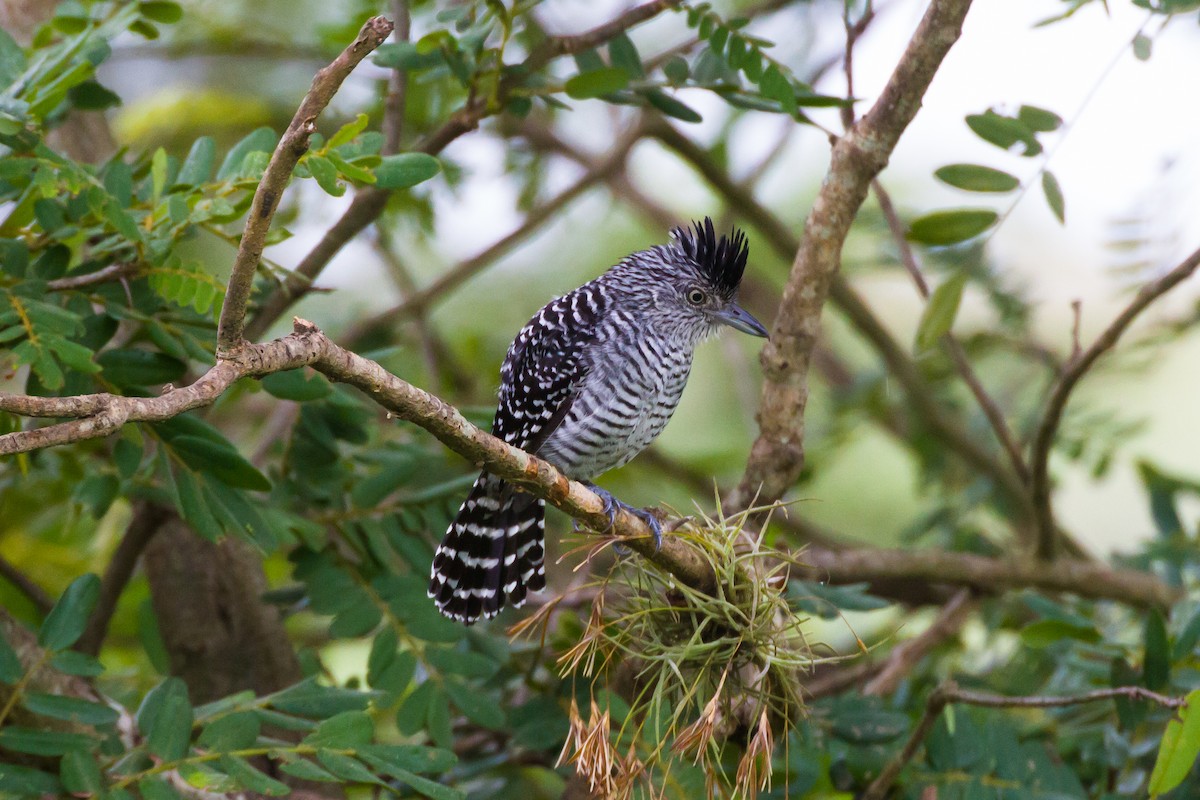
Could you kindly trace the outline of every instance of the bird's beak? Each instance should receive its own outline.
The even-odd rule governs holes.
[[[732,304],[727,308],[713,314],[719,322],[751,335],[765,338],[769,335],[767,329],[754,317],[739,305]]]

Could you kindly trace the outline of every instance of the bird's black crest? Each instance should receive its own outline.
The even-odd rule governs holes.
[[[729,236],[717,236],[711,218],[706,216],[703,222],[693,222],[692,229],[678,227],[671,231],[683,253],[696,264],[717,290],[724,295],[731,296],[736,292],[746,266],[748,254],[748,243],[744,233],[735,227]]]

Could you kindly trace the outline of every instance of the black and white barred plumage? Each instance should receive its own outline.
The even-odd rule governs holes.
[[[735,303],[748,252],[745,236],[739,231],[718,237],[709,218],[689,229],[675,228],[672,242],[634,253],[596,279],[544,306],[517,335],[502,365],[498,408],[492,434],[553,464],[573,479],[586,481],[631,460],[662,431],[678,403],[687,379],[696,345],[722,325],[765,337],[763,326]],[[482,472],[448,530],[433,562],[429,594],[444,615],[468,624],[496,615],[505,605],[522,606],[528,592],[544,589],[544,501]]]

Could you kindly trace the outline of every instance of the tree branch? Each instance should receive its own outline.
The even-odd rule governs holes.
[[[1113,348],[1132,322],[1151,304],[1191,276],[1200,265],[1200,250],[1197,250],[1172,269],[1157,279],[1141,287],[1134,299],[1112,322],[1104,332],[1082,353],[1073,354],[1051,391],[1032,445],[1030,459],[1031,470],[1030,487],[1036,515],[1037,533],[1037,553],[1040,558],[1051,559],[1055,557],[1058,544],[1055,522],[1050,500],[1050,482],[1048,468],[1049,455],[1065,408],[1072,392],[1080,380],[1101,356]]]
[[[972,592],[968,589],[962,589],[941,609],[933,623],[921,634],[899,644],[890,651],[886,660],[863,688],[863,695],[887,696],[894,692],[900,683],[934,648],[955,636],[977,608],[979,604],[972,600]]]
[[[135,275],[142,266],[135,262],[119,262],[107,266],[94,272],[78,275],[59,278],[46,282],[47,291],[62,291],[79,289]]]
[[[1034,559],[1000,559],[977,555],[928,549],[914,550],[864,548],[837,550],[810,546],[797,556],[808,569],[792,570],[793,576],[814,580],[824,580],[835,584],[895,579],[936,584],[966,585],[986,593],[1026,587],[1049,591],[1066,592],[1093,599],[1107,599],[1139,607],[1169,608],[1183,596],[1183,590],[1168,585],[1149,573],[1113,568],[1101,564],[1071,560],[1049,563]]]
[[[309,366],[333,380],[355,386],[398,417],[425,428],[448,447],[484,469],[543,498],[593,530],[607,532],[611,526],[601,498],[585,485],[570,480],[553,466],[476,428],[453,406],[387,372],[382,366],[336,345],[311,323],[296,319],[294,334],[263,344],[245,343],[238,351],[219,358],[217,364],[191,386],[170,390],[155,399],[104,394],[64,398],[29,397],[0,394],[0,410],[44,416],[90,415],[83,419],[0,436],[0,456],[107,435],[128,421],[154,421],[167,419],[191,409],[211,404],[238,379]],[[629,548],[682,581],[702,591],[714,591],[717,580],[704,556],[679,538],[668,537],[657,550],[647,523],[627,511],[620,511],[611,532],[622,539]],[[111,423],[101,426],[95,422],[103,417]]]
[[[900,753],[887,765],[861,796],[862,800],[882,800],[904,767],[912,760],[921,744],[932,729],[941,713],[947,705],[955,703],[994,708],[1056,708],[1107,700],[1120,697],[1150,701],[1171,709],[1181,708],[1186,702],[1181,698],[1168,697],[1137,686],[1126,686],[1098,690],[1072,696],[1036,696],[1010,697],[960,689],[953,681],[941,685],[930,694],[925,711]]]
[[[808,396],[807,375],[819,329],[820,315],[840,263],[842,246],[873,179],[884,168],[900,137],[919,109],[921,100],[946,54],[959,36],[971,0],[933,0],[876,104],[833,147],[829,169],[811,210],[774,325],[761,357],[765,379],[760,410],[760,434],[753,445],[742,482],[732,499],[735,508],[745,507],[753,496],[771,503],[784,495],[803,467],[804,412]]]
[[[308,91],[273,153],[255,192],[226,291],[218,324],[218,352],[235,350],[243,341],[244,319],[255,273],[262,255],[271,221],[296,164],[307,149],[310,136],[315,132],[315,121],[356,65],[384,41],[393,29],[393,23],[382,17],[373,17],[364,24],[357,37],[334,61],[317,73]]]

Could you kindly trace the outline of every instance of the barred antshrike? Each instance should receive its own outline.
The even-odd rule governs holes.
[[[502,365],[498,407],[492,434],[553,464],[573,480],[587,481],[632,459],[661,432],[676,407],[688,377],[696,345],[724,324],[760,337],[768,334],[761,324],[735,302],[748,254],[745,236],[739,230],[718,238],[709,217],[692,229],[676,228],[670,243],[634,253],[596,279],[547,304],[519,331]],[[433,562],[429,594],[444,615],[467,624],[496,615],[505,605],[522,606],[528,590],[544,589],[544,501],[485,472],[480,475],[442,541]],[[643,518],[661,541],[660,523],[646,511],[631,508],[594,485],[612,519],[621,507]]]

